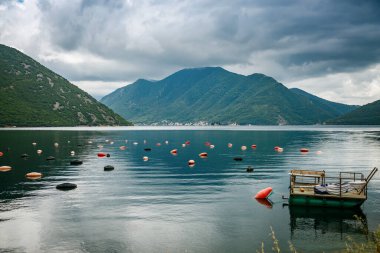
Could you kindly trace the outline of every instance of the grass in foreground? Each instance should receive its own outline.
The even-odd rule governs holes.
[[[361,243],[354,241],[352,238],[348,237],[346,243],[346,248],[339,252],[346,253],[380,253],[380,225],[376,230],[372,232],[368,232],[368,238],[367,242]],[[279,245],[279,242],[275,235],[275,233],[272,227],[270,227],[271,231],[270,235],[273,241],[272,252],[280,253],[282,251]],[[289,241],[289,250],[293,253],[297,253],[295,246]],[[260,250],[255,251],[258,253],[265,253],[264,244],[262,241]],[[287,250],[282,252],[289,251]]]

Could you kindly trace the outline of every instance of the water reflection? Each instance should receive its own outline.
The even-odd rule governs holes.
[[[13,170],[0,173],[0,250],[13,250],[35,252],[122,251],[145,252],[183,251],[204,252],[251,252],[260,247],[262,240],[267,244],[272,242],[265,231],[272,225],[281,241],[286,243],[290,238],[306,252],[310,252],[310,245],[325,241],[335,247],[335,240],[328,241],[326,234],[343,238],[347,235],[363,235],[350,214],[341,219],[334,213],[313,214],[316,210],[289,210],[291,221],[287,223],[287,210],[280,207],[281,195],[287,195],[289,182],[288,171],[295,168],[310,169],[324,169],[332,173],[356,169],[361,171],[370,164],[380,163],[378,142],[372,138],[377,132],[367,133],[363,132],[289,131],[244,131],[208,130],[198,131],[186,130],[178,131],[162,130],[148,131],[0,131],[0,148],[5,154],[0,160],[0,165],[11,165]],[[370,186],[369,199],[364,207],[369,223],[377,225],[379,218],[380,181],[375,178]],[[270,185],[275,190],[270,201],[257,202],[251,198],[260,190]],[[55,186],[62,182],[71,182],[78,185],[77,189],[67,192],[56,191]],[[43,177],[38,180],[28,180],[24,175],[30,171],[43,172]],[[111,153],[110,158],[97,158],[97,152]],[[71,166],[70,161],[76,159],[83,160],[83,165]],[[299,153],[301,146],[311,150],[306,156]],[[196,161],[194,168],[189,168],[187,162],[190,158]],[[274,146],[284,147],[284,152],[278,153],[273,150]],[[110,164],[116,168],[106,173],[103,168]],[[202,152],[208,152],[208,159],[201,159],[198,155]],[[178,153],[175,157],[169,152],[178,148]],[[206,141],[216,146],[212,149],[205,145]],[[29,159],[20,158],[23,153],[29,154]],[[56,160],[46,161],[47,156],[54,156]],[[242,157],[243,161],[233,161],[236,156]],[[42,155],[37,155],[36,149],[43,149]],[[247,166],[254,168],[253,172],[247,173]],[[244,151],[240,150],[242,145],[249,147]],[[149,161],[143,161],[143,156],[149,156]],[[252,144],[257,145],[255,149],[249,149]],[[189,139],[190,145],[182,146]],[[326,246],[318,252],[331,248]],[[75,150],[75,157],[69,154]],[[324,153],[317,154],[318,149]]]
[[[360,208],[354,209],[343,209],[327,208],[313,207],[289,206],[291,239],[296,246],[300,249],[308,248],[308,244],[314,244],[317,239],[318,244],[325,245],[321,249],[325,250],[327,246],[338,249],[344,247],[346,241],[349,237],[366,241],[368,233],[368,228],[367,217]],[[334,244],[330,244],[333,240]]]

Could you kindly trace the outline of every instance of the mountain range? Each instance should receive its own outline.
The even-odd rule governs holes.
[[[279,125],[287,124],[291,125],[304,124],[322,124],[328,120],[336,118],[357,108],[357,106],[335,103],[315,96],[299,89],[289,89],[271,77],[257,73],[246,76],[230,72],[220,67],[206,67],[181,70],[159,81],[152,81],[140,79],[133,83],[121,88],[102,98],[101,102],[113,109],[117,113],[137,124],[161,124],[167,122],[177,122],[183,124],[191,122],[202,122],[222,124],[232,124]]]
[[[327,122],[328,124],[347,125],[380,125],[380,100],[377,100],[377,101],[364,105],[354,110],[335,119],[333,119]]]
[[[107,107],[76,86],[72,84],[64,78],[50,70],[28,56],[13,48],[0,44],[0,90],[1,94],[0,105],[0,126],[74,126],[83,125],[90,126],[107,125],[111,126],[118,125],[130,125],[130,123]]]

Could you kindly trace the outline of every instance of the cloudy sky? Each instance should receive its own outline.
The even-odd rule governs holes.
[[[0,0],[0,43],[17,48],[98,98],[139,78],[160,79],[183,68],[210,66],[221,66],[228,70],[242,74],[263,73],[273,77],[288,87],[298,87],[327,99],[350,104],[364,104],[380,99],[380,1],[320,0],[307,1],[301,0],[250,0],[180,0],[176,1],[160,0],[69,0]]]

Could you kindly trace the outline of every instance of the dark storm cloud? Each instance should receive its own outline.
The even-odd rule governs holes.
[[[39,1],[42,14],[42,29],[55,48],[64,51],[86,50],[101,57],[121,62],[132,62],[145,68],[144,73],[156,75],[161,73],[154,70],[158,63],[172,69],[192,66],[244,64],[254,63],[261,64],[251,57],[256,52],[264,50],[272,50],[274,59],[284,66],[285,71],[291,66],[293,70],[302,69],[293,74],[299,76],[313,76],[331,72],[349,71],[364,68],[379,61],[380,29],[379,6],[378,1],[194,1],[151,1],[147,2],[109,1],[75,1],[64,4],[50,1]],[[138,74],[127,70],[122,73],[97,76],[95,72],[92,78],[121,79],[127,74]],[[70,78],[81,79],[81,71],[69,70],[68,74]]]
[[[0,42],[13,44],[33,56],[71,80],[98,80],[107,81],[132,80],[142,77],[159,79],[176,70],[187,67],[208,66],[226,66],[238,71],[241,66],[245,66],[244,72],[253,72],[260,71],[273,76],[284,82],[290,82],[342,72],[355,72],[363,70],[380,63],[380,1],[319,0],[309,1],[286,0],[268,1],[216,1],[206,0],[184,1],[73,0],[69,1],[49,0],[31,0],[16,4],[11,1],[4,2],[6,19],[0,18]],[[24,5],[33,20],[38,20],[38,25],[28,29],[26,33],[17,35],[9,28],[12,18],[16,20],[22,11],[15,11],[17,5],[21,9],[20,5]],[[28,33],[33,34],[26,43]]]

